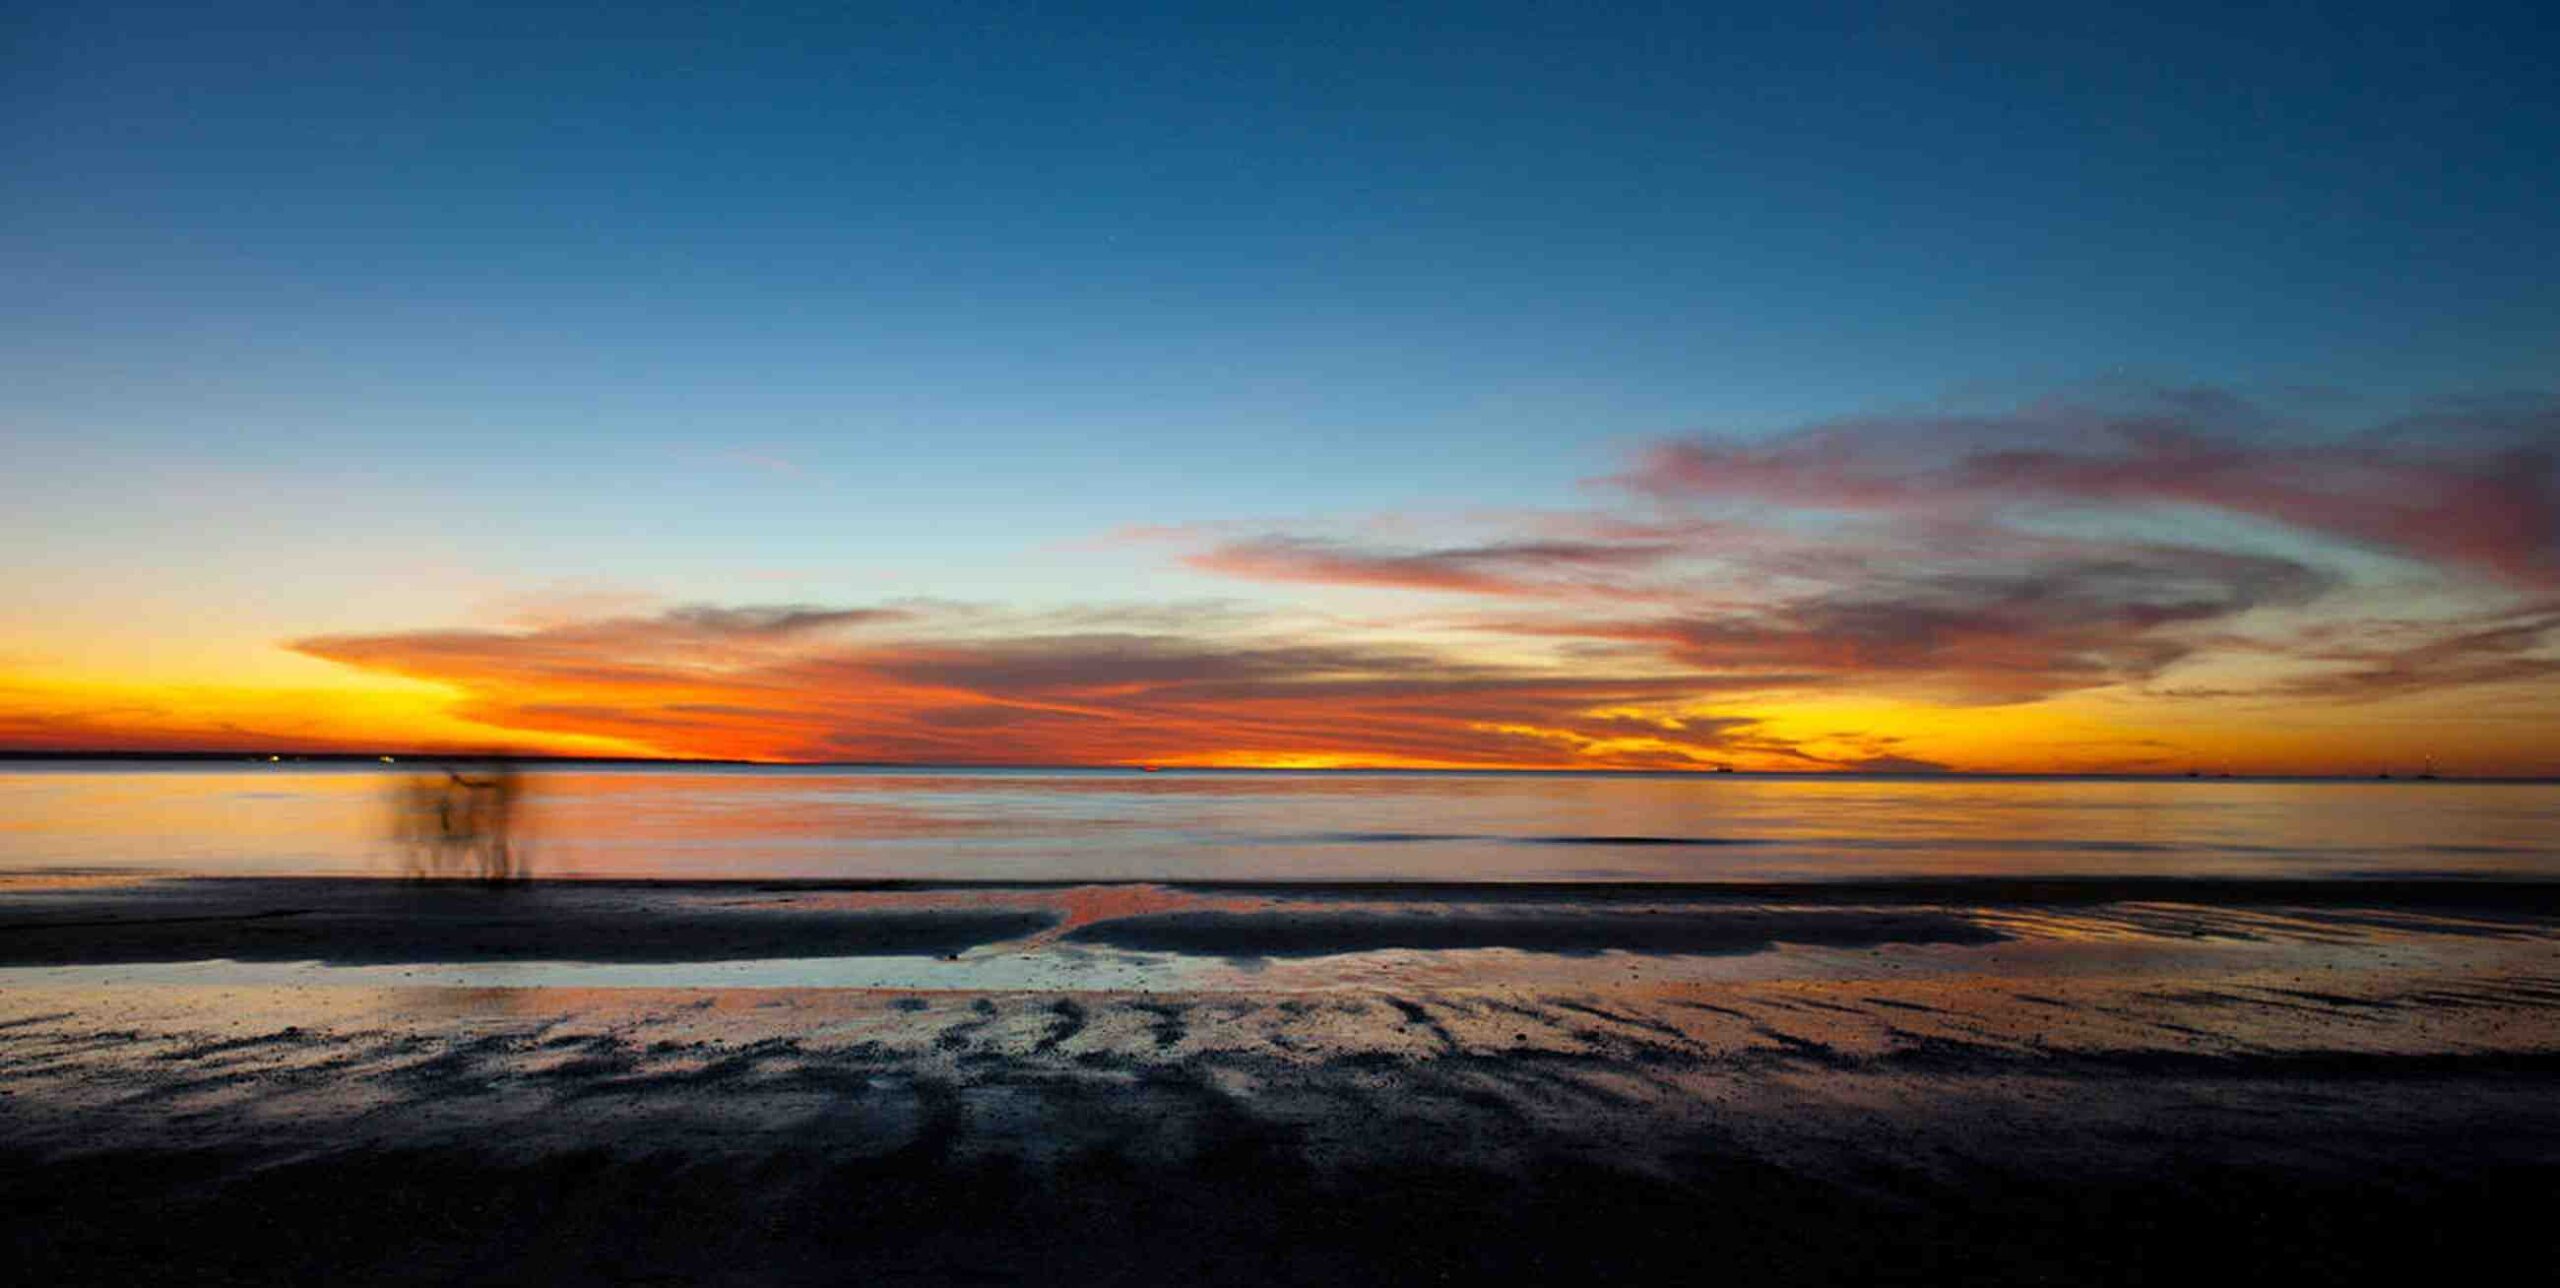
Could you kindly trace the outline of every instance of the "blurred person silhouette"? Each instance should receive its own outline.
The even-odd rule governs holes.
[[[412,775],[398,787],[394,801],[394,833],[406,852],[406,874],[417,879],[477,878],[494,884],[527,879],[531,874],[516,836],[516,816],[524,794],[524,776],[505,758],[491,758],[466,764],[444,764],[427,773]]]

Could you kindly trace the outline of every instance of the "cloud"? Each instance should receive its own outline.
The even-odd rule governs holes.
[[[2311,436],[2230,394],[2153,390],[2110,406],[2056,401],[1989,416],[1877,418],[1822,423],[1764,440],[1687,437],[1638,448],[1633,469],[1596,481],[1614,505],[1577,514],[1521,515],[1468,543],[1418,549],[1281,530],[1198,529],[1187,566],[1247,580],[1432,591],[1508,606],[1472,619],[1484,632],[1568,640],[1595,659],[1648,658],[1708,677],[1757,677],[1774,687],[1877,691],[1963,704],[2030,702],[2074,691],[2146,683],[2181,664],[2221,657],[2271,614],[2359,617],[2356,553],[2380,551],[2428,566],[2456,598],[2492,602],[2560,584],[2560,401],[2530,398],[2451,404],[2356,435]],[[2535,674],[2533,654],[2493,657],[2498,635],[2447,646],[2474,659],[2460,666],[2422,656],[2364,659],[2358,686],[2453,687]],[[2286,660],[2327,671],[2292,683],[2304,696],[2331,690],[2338,660],[2295,648]],[[2198,523],[2199,512],[2249,523]]]
[[[1222,544],[1184,557],[1183,563],[1196,569],[1262,581],[1315,583],[1498,595],[1626,594],[1612,575],[1653,565],[1680,553],[1680,547],[1669,542],[1525,541],[1414,552],[1367,550],[1340,543],[1293,537],[1268,537]]]
[[[802,605],[755,608],[725,608],[710,606],[689,606],[671,610],[660,619],[660,624],[694,630],[706,636],[735,635],[771,639],[796,637],[854,625],[899,621],[911,615],[905,610],[877,608],[831,609]]]
[[[1768,441],[1748,442],[1702,437],[1651,444],[1617,483],[1658,500],[1731,502],[1802,510],[1979,518],[2023,506],[2075,506],[2134,510],[2180,507],[2225,512],[2515,585],[2560,585],[2560,401],[2537,399],[2456,406],[2398,420],[2356,437],[2291,442],[2270,437],[2271,418],[2233,397],[2209,392],[2154,393],[2128,409],[2049,403],[1998,416],[1854,420],[1814,426]]]
[[[2195,631],[2263,609],[2305,607],[2339,586],[2338,576],[2287,556],[2144,541],[2053,536],[1980,524],[1930,519],[1838,526],[1816,534],[1736,525],[1621,524],[1627,556],[1608,557],[1610,523],[1595,519],[1578,542],[1486,544],[1421,555],[1363,551],[1343,543],[1254,542],[1252,559],[1230,558],[1235,545],[1221,546],[1192,563],[1251,577],[1472,594],[1529,609],[1466,619],[1483,632],[1571,641],[1595,661],[1617,656],[1673,666],[1703,677],[1755,677],[1771,687],[1886,687],[1970,703],[2027,701],[2061,692],[2152,677],[2196,650]],[[1291,560],[1275,572],[1272,550]]]
[[[1993,566],[1886,572],[1763,608],[1565,627],[1587,634],[1659,644],[1677,661],[1706,673],[1782,672],[1799,677],[1816,674],[1832,684],[1913,685],[1959,702],[2022,702],[2070,690],[2148,678],[2187,656],[2196,646],[2178,636],[2181,627],[2228,618],[2262,606],[2307,604],[2329,588],[2329,578],[2287,559],[2130,544],[2103,554]]]
[[[2331,632],[2308,643],[2301,651],[2309,659],[2335,668],[2289,680],[2278,687],[2280,696],[2337,700],[2383,699],[2412,693],[2495,684],[2547,684],[2560,680],[2560,601],[2546,602],[2443,622],[2390,622],[2363,624],[2351,632]]]
[[[655,615],[509,631],[418,631],[315,637],[294,642],[297,651],[369,670],[439,681],[460,691],[454,714],[503,729],[621,739],[675,754],[966,763],[1266,763],[1695,765],[1728,755],[1750,718],[1703,718],[1634,738],[1603,710],[1637,704],[1681,704],[1718,691],[1715,680],[1672,672],[1622,673],[1483,664],[1418,646],[1139,631],[1037,631],[1050,617],[1023,617],[1007,635],[983,614],[918,610],[680,610]],[[1769,755],[1794,755],[1783,742],[1762,738],[1750,745]]]
[[[634,682],[658,675],[656,659],[679,657],[691,669],[734,668],[761,658],[787,655],[807,641],[852,627],[906,620],[911,610],[891,608],[826,609],[803,605],[751,608],[681,607],[650,615],[624,615],[585,621],[556,621],[516,630],[457,629],[310,637],[289,644],[296,651],[370,669],[424,679],[469,683],[490,678],[571,685]]]

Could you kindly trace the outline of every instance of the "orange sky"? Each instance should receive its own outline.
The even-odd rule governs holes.
[[[2060,441],[2030,412],[2005,425],[1859,424],[1740,444],[1693,438],[1641,447],[1586,507],[1135,527],[1096,543],[1135,583],[1166,575],[1215,592],[1027,605],[898,597],[838,605],[678,602],[593,581],[420,622],[377,612],[363,629],[311,629],[287,611],[180,611],[174,592],[133,610],[130,629],[28,624],[0,637],[0,749],[386,751],[509,747],[523,752],[946,763],[2204,772],[2552,774],[2560,771],[2560,492],[2538,439],[2453,450],[2398,441],[2282,447],[2156,415]]]

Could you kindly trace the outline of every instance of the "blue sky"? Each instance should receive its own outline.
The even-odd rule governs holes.
[[[2327,387],[2378,399],[2533,383],[2551,359],[2555,306],[2553,19],[2529,6],[2274,6],[2245,15],[1853,6],[1750,21],[1663,7],[1292,8],[1285,22],[1027,6],[667,8],[86,5],[24,12],[10,58],[9,353],[40,414],[115,421],[114,433],[444,433],[576,443],[603,434],[810,446],[861,433],[1033,456],[1071,441],[1209,468],[1235,463],[1222,438],[1268,433],[1385,467],[1496,431],[1557,447],[1514,466],[1541,472],[1611,434],[1759,427],[1975,389],[2129,372],[2197,383]],[[106,416],[97,382],[129,386]]]

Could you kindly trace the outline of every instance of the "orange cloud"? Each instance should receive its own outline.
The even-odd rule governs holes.
[[[1745,718],[1701,719],[1674,736],[1618,746],[1621,729],[1598,709],[1694,699],[1718,686],[1681,674],[1590,674],[1483,665],[1429,649],[1335,642],[1241,641],[1142,631],[1034,633],[992,638],[935,637],[929,618],[847,611],[779,632],[772,614],[681,609],[661,616],[512,631],[433,631],[311,638],[292,645],[303,653],[382,673],[435,680],[459,691],[454,714],[492,727],[629,740],[672,754],[961,763],[1354,763],[1384,765],[1692,765],[1734,752]],[[900,620],[900,634],[866,629]]]

